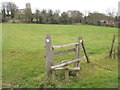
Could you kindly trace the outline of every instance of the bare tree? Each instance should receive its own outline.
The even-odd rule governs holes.
[[[115,16],[117,12],[115,8],[108,8],[106,11],[106,15],[111,16],[109,17],[114,17]]]
[[[39,20],[40,10],[38,9],[37,8],[35,12],[35,17],[38,24]]]
[[[6,17],[6,2],[2,2],[1,10],[2,12],[2,19],[5,19]]]
[[[109,26],[115,26],[115,17],[117,13],[115,8],[108,8],[106,11],[106,13],[109,18],[108,20]]]
[[[2,19],[6,19],[4,18],[9,17],[14,18],[16,14],[16,12],[18,8],[16,4],[12,2],[2,2],[2,7],[1,5],[2,11],[1,9],[2,13]]]
[[[7,13],[8,17],[10,13],[11,18],[14,18],[17,10],[18,8],[18,7],[15,3],[11,2],[8,2],[6,6]]]
[[[86,19],[90,12],[89,10],[84,10],[83,13],[84,20],[83,18],[82,22],[83,24],[87,24]]]

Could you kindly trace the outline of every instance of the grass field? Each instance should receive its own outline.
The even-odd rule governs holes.
[[[108,57],[108,53],[111,46],[112,39],[114,34],[118,34],[118,28],[104,27],[85,25],[61,25],[29,24],[2,24],[3,28],[3,37],[3,46],[2,44],[3,52],[3,76],[3,87],[18,87],[27,88],[48,87],[52,87],[79,88],[114,88],[118,87],[118,60],[110,59]],[[74,75],[70,77],[70,81],[67,83],[64,82],[64,72],[62,71],[56,73],[59,73],[59,78],[53,84],[49,84],[45,78],[46,73],[45,68],[45,47],[44,49],[45,43],[45,37],[47,34],[51,34],[53,38],[53,45],[60,45],[64,44],[77,42],[77,37],[82,36],[85,42],[85,45],[87,49],[87,51],[90,57],[91,62],[90,64],[86,63],[86,60],[81,61],[81,65],[80,78],[78,78],[74,77]],[[75,54],[71,53],[58,57],[55,58],[55,62],[57,62],[63,60],[67,60],[73,58]],[[117,47],[117,39],[116,37],[115,47]]]

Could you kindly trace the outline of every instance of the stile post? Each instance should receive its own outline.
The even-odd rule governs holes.
[[[84,52],[88,63],[90,63],[90,58],[89,60],[88,54],[85,47],[84,42],[82,39],[82,44],[81,42],[83,49]]]
[[[69,70],[67,64],[65,67],[65,81],[68,82],[69,80]]]
[[[115,54],[116,56],[115,47],[114,50],[113,56],[114,60],[116,58]]]
[[[80,56],[81,49],[80,45],[81,47],[81,42],[82,38],[80,37],[78,37],[78,45],[76,45],[76,49],[75,54],[76,58],[78,58],[79,60]],[[80,67],[80,61],[79,61],[75,63],[75,67]],[[80,71],[78,71],[80,70],[76,71],[76,76],[79,77],[80,75]]]
[[[113,46],[114,46],[115,38],[115,34],[113,37],[111,48],[109,53],[109,57],[112,58]]]
[[[78,59],[78,45],[76,45],[75,48],[75,58]],[[75,62],[74,68],[75,67],[77,67],[78,63],[79,62]]]
[[[52,73],[52,81],[54,82],[56,78],[55,74],[55,70],[53,68]]]
[[[46,46],[46,64],[47,78],[48,80],[51,79],[52,75],[53,77],[52,73],[51,66],[54,65],[53,53],[52,46],[52,36],[51,35],[47,35],[45,40]]]

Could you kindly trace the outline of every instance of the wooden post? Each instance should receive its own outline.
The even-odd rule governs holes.
[[[69,78],[69,71],[68,66],[65,66],[65,81],[68,82]]]
[[[45,40],[46,46],[46,67],[47,75],[47,79],[50,80],[52,76],[52,73],[51,66],[54,65],[53,53],[52,48],[52,36],[51,35],[47,35]]]
[[[80,54],[81,46],[80,48],[81,44],[82,37],[78,37],[78,45],[76,45],[75,57],[79,59],[80,58]],[[79,61],[75,63],[75,67],[80,67],[80,61]],[[76,76],[79,77],[80,75],[80,71],[78,71],[80,70],[76,71]]]
[[[78,44],[79,42],[78,47],[78,51],[76,52],[78,52],[76,56],[78,58],[80,58],[81,47],[81,43],[82,37],[79,37],[78,40]],[[77,62],[77,67],[80,67],[80,61]]]
[[[111,48],[109,54],[110,59],[112,56],[113,48],[115,40],[115,34],[113,37]]]
[[[79,56],[79,48],[80,50],[79,45],[80,47],[79,43],[77,46],[76,44],[75,53],[75,58],[78,59],[80,58],[78,58]],[[79,62],[80,64],[79,60],[77,63],[76,61],[74,67],[80,67]],[[76,71],[76,77],[79,77],[79,73],[80,75],[79,71],[80,70]]]
[[[83,39],[82,42],[82,44],[81,42],[83,49],[84,52],[88,63],[90,63],[90,60],[87,53],[84,43]]]
[[[54,82],[56,78],[55,74],[55,70],[53,68],[52,73],[52,82]]]
[[[55,71],[56,70],[52,69],[52,80],[53,84],[56,78]],[[53,59],[52,67],[54,64],[54,49],[52,47],[52,58],[53,56],[52,61]]]
[[[75,58],[78,59],[78,45],[76,45],[75,48]],[[74,67],[77,67],[78,62],[75,62]]]
[[[113,59],[115,59],[116,51],[115,53],[115,49],[114,47]]]

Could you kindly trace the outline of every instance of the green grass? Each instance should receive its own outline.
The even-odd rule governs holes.
[[[116,28],[106,27],[102,27],[86,25],[61,25],[29,24],[2,24],[3,28],[3,46],[2,44],[3,52],[3,83],[3,87],[20,87],[24,88],[28,87],[32,88],[41,87],[51,87],[82,88],[116,88],[118,85],[118,70],[117,59],[115,60],[107,58],[108,53],[111,46],[112,38],[113,38],[113,34],[118,34],[118,29]],[[58,72],[60,77],[53,83],[55,84],[50,84],[46,81],[45,77],[46,73],[45,68],[45,47],[44,49],[45,43],[45,37],[47,34],[51,34],[53,38],[53,45],[59,45],[77,42],[77,37],[82,36],[85,42],[85,45],[89,54],[91,62],[92,63],[88,64],[87,65],[86,60],[81,61],[81,70],[80,72],[81,76],[79,79],[72,76],[70,77],[70,81],[67,83],[64,82],[64,71]],[[60,62],[58,61],[74,58],[74,55],[75,54],[71,53],[58,57],[55,58],[55,62]],[[115,48],[116,46],[117,48],[117,42],[118,38],[116,38]],[[62,50],[65,49],[64,47]],[[60,48],[58,51],[61,50]]]

